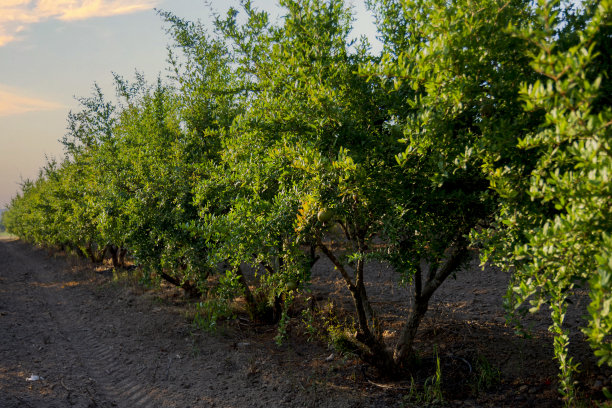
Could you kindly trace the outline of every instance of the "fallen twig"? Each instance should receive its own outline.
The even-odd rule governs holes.
[[[64,389],[70,393],[74,392],[74,390],[67,387],[64,383],[64,379],[63,376],[60,380],[60,383]]]

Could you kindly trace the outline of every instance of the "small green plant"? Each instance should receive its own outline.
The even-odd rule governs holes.
[[[288,311],[295,299],[293,291],[291,290],[284,294],[284,300],[280,319],[278,323],[277,335],[275,339],[276,344],[280,346],[288,337],[287,329],[291,318],[288,313]]]
[[[238,292],[242,291],[239,283],[239,277],[229,271],[224,275],[220,275],[218,284],[208,292],[206,299],[195,304],[195,309],[194,324],[199,328],[206,331],[213,332],[217,331],[217,321],[221,319],[231,319],[235,317],[234,312],[230,304]]]
[[[483,355],[479,355],[476,362],[475,372],[475,376],[473,384],[473,390],[477,395],[480,391],[484,391],[490,389],[501,382],[501,373],[499,369],[491,364]]]
[[[112,280],[115,282],[119,282],[121,281],[133,283],[137,283],[138,281],[137,275],[125,269],[122,269],[112,268]]]
[[[200,348],[197,343],[198,343],[198,341],[195,333],[192,329],[189,334],[190,335],[191,345],[191,355],[194,359],[200,356],[201,352]]]
[[[331,347],[339,353],[343,355],[357,355],[359,350],[357,345],[346,332],[345,330],[337,328],[334,329],[329,331],[328,330]]]
[[[288,334],[287,330],[290,319],[290,317],[285,309],[283,309],[280,319],[278,323],[277,335],[275,337],[275,341],[278,346],[282,345],[283,342],[288,338]]]
[[[224,318],[233,318],[234,316],[233,311],[232,311],[228,300],[216,297],[212,297],[200,302],[196,303],[196,312],[194,318],[194,324],[201,329],[210,332],[215,332],[217,329],[217,321]]]
[[[356,330],[356,326],[354,321],[341,321],[335,313],[333,302],[330,302],[326,307],[321,310],[315,310],[309,308],[302,311],[302,322],[308,334],[308,340],[318,339],[322,341],[327,341],[329,347],[341,354],[355,354],[356,350],[358,346],[351,338],[350,332]]]
[[[442,375],[439,356],[437,352],[437,347],[434,348],[434,353],[436,364],[436,371],[431,377],[427,378],[421,390],[418,387],[413,378],[411,378],[411,384],[409,393],[405,398],[405,402],[416,404],[419,406],[436,406],[444,404],[444,399],[442,391]],[[403,402],[400,406],[404,406]]]
[[[437,347],[434,347],[434,353],[436,361],[436,370],[435,375],[427,380],[424,385],[424,394],[428,396],[432,403],[440,403],[444,402],[442,391],[442,375],[440,363],[440,359],[437,351]]]
[[[329,316],[323,316],[324,325],[329,346],[339,353],[342,354],[357,354],[358,345],[353,341],[348,333],[355,330],[356,326],[354,321],[345,321],[341,322],[338,317],[330,312]]]
[[[307,308],[302,310],[301,314],[302,318],[302,322],[308,334],[308,341],[312,341],[320,332],[320,330],[316,324],[316,315],[315,311],[311,308]],[[310,298],[308,298],[307,301],[310,302]]]

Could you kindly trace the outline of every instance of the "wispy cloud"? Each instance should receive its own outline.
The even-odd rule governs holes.
[[[65,106],[59,103],[49,101],[34,97],[28,96],[16,89],[0,84],[0,117],[5,116],[9,116],[36,111],[46,111],[64,108]]]
[[[138,11],[149,10],[159,3],[159,0],[1,0],[0,5],[0,47],[18,39],[17,34],[32,24],[52,19],[68,21],[133,13]]]

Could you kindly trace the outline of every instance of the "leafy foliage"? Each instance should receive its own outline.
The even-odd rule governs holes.
[[[515,160],[495,170],[491,177],[494,187],[502,199],[496,221],[498,228],[490,230],[492,240],[488,245],[503,265],[515,268],[514,281],[508,296],[509,303],[514,309],[529,301],[534,312],[545,304],[550,306],[555,354],[561,368],[560,387],[569,405],[575,399],[572,375],[577,365],[569,355],[569,331],[562,325],[574,288],[585,287],[590,280],[590,291],[593,301],[589,309],[591,320],[585,331],[602,363],[610,364],[610,322],[609,305],[612,299],[608,289],[610,233],[612,226],[610,175],[611,108],[600,86],[608,72],[597,70],[602,66],[596,49],[609,46],[609,36],[602,35],[602,31],[609,33],[611,2],[601,1],[585,11],[588,18],[585,28],[571,33],[575,41],[569,44],[563,42],[569,35],[561,27],[555,2],[539,4],[535,22],[513,30],[518,37],[528,39],[535,47],[530,53],[532,69],[541,76],[536,81],[523,83],[521,93],[525,111],[542,112],[542,121],[517,142],[517,148],[530,154],[530,163]],[[516,174],[522,174],[523,179],[515,185]],[[597,40],[604,41],[598,47]]]
[[[507,304],[513,309],[529,302],[535,311],[544,304],[550,306],[555,353],[561,367],[560,384],[569,405],[573,398],[572,372],[577,365],[568,354],[569,336],[562,323],[574,288],[589,287],[592,301],[587,335],[601,364],[612,364],[611,264],[610,141],[610,1],[588,1],[582,9],[563,8],[556,1],[498,0],[425,1],[419,0],[370,0],[383,45],[382,54],[373,55],[366,40],[350,39],[352,15],[342,0],[280,0],[286,16],[276,25],[247,0],[240,7],[215,18],[213,31],[168,12],[159,12],[175,45],[169,49],[170,78],[149,84],[139,72],[131,82],[115,74],[116,98],[109,102],[97,85],[90,97],[79,99],[81,111],[69,114],[63,162],[49,161],[35,181],[26,180],[2,219],[9,231],[33,243],[75,250],[99,261],[109,252],[118,268],[126,252],[152,283],[164,279],[201,298],[197,321],[209,328],[234,313],[229,306],[234,298],[244,296],[251,318],[278,321],[280,342],[290,319],[287,310],[296,293],[308,285],[310,269],[321,255],[332,261],[354,302],[354,325],[334,325],[332,334],[342,345],[390,375],[411,367],[415,354],[413,343],[431,297],[447,278],[460,272],[471,251],[470,240],[483,246],[480,254],[514,273]],[[389,263],[412,290],[415,301],[395,346],[384,343],[383,324],[370,301],[365,285],[369,260]]]

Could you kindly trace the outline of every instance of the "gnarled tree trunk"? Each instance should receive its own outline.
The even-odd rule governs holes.
[[[355,350],[363,360],[373,365],[386,375],[394,376],[410,368],[415,354],[413,346],[420,324],[428,308],[429,302],[433,294],[440,286],[448,276],[457,271],[468,252],[465,240],[458,238],[454,244],[448,249],[441,265],[437,264],[430,265],[427,269],[425,276],[421,267],[417,268],[414,280],[414,305],[406,320],[395,348],[391,348],[386,345],[383,338],[380,322],[371,306],[365,289],[363,272],[364,264],[363,260],[358,260],[355,267],[355,281],[351,278],[346,269],[329,248],[324,245],[319,238],[317,243],[322,252],[328,257],[342,276],[352,296],[356,310],[358,326],[358,332],[355,337],[356,345]],[[365,251],[365,246],[359,249]]]

